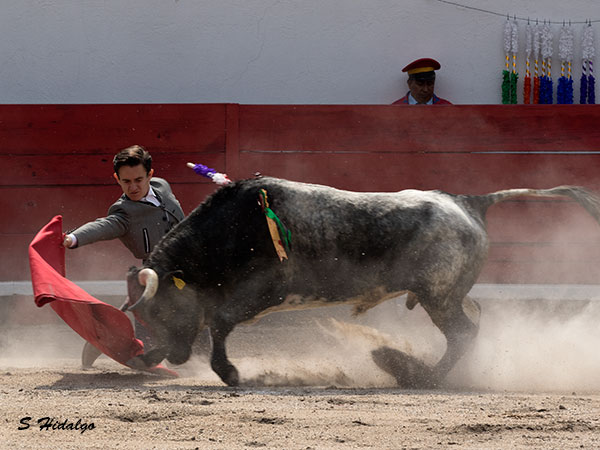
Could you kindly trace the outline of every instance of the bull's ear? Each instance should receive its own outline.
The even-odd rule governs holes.
[[[184,276],[184,274],[183,270],[177,270],[169,272],[167,274],[168,277],[175,276],[179,278],[183,278]]]
[[[177,271],[169,272],[168,277],[169,280],[180,290],[181,290],[185,287],[186,283],[183,279],[184,275],[182,270],[175,270]]]

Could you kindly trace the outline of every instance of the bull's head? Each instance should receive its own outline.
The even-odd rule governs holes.
[[[133,312],[138,320],[148,327],[152,335],[152,345],[153,349],[144,351],[147,356],[151,350],[156,360],[146,361],[150,365],[154,365],[165,357],[173,364],[182,364],[188,360],[192,350],[192,346],[204,317],[202,308],[198,305],[197,296],[194,289],[183,282],[181,272],[165,274],[161,276],[154,270],[150,268],[139,269],[132,267],[128,274],[127,281],[129,298],[135,303],[127,309]]]

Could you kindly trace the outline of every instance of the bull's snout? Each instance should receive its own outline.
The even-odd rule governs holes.
[[[167,359],[170,363],[177,365],[183,364],[188,361],[191,355],[192,350],[191,346],[183,345],[177,345],[176,347],[172,347],[169,352]]]

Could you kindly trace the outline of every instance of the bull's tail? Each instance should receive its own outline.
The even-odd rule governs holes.
[[[485,216],[485,211],[492,205],[496,203],[523,196],[542,197],[551,197],[564,196],[569,197],[576,201],[587,210],[590,215],[594,217],[597,222],[600,223],[600,197],[585,188],[578,186],[560,186],[548,189],[513,189],[503,190],[481,196],[477,196],[471,197],[473,206],[479,209]]]

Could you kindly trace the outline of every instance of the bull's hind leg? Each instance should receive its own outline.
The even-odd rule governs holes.
[[[433,370],[420,360],[399,350],[391,348],[386,346],[382,346],[372,351],[371,354],[373,360],[377,366],[394,377],[399,387],[407,389],[426,388],[436,387]]]
[[[481,310],[479,304],[466,295],[461,301],[449,303],[450,307],[447,311],[436,310],[432,311],[425,307],[433,322],[445,336],[447,341],[447,345],[446,352],[437,364],[433,367],[433,374],[438,383],[445,378],[462,356],[468,351],[477,335],[479,330],[479,325]]]
[[[441,310],[437,307],[432,309],[430,302],[421,302],[424,308],[428,313],[433,322],[442,332],[446,338],[447,344],[446,352],[437,364],[433,367],[428,366],[414,357],[398,350],[387,347],[380,347],[372,352],[373,361],[383,370],[395,377],[399,386],[405,388],[429,388],[438,386],[449,372],[468,349],[478,332],[479,327],[480,307],[476,302],[466,296],[460,303],[445,303],[451,306],[446,310]]]

